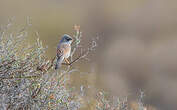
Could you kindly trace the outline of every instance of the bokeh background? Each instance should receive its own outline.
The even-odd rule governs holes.
[[[152,106],[158,110],[177,110],[177,12],[177,0],[0,0],[0,24],[6,24],[9,18],[15,18],[16,27],[24,26],[27,15],[31,18],[32,25],[29,29],[30,31],[29,42],[33,42],[37,37],[34,32],[38,32],[43,44],[49,46],[46,55],[51,59],[55,54],[56,46],[62,34],[67,33],[73,36],[73,24],[80,24],[83,35],[82,45],[86,45],[90,39],[99,36],[98,47],[96,51],[90,56],[90,60],[87,65],[84,60],[75,65],[82,72],[73,74],[71,81],[75,87],[79,89],[81,85],[88,89],[85,99],[89,98],[95,89],[89,89],[90,87],[99,88],[103,88],[118,96],[130,94],[134,97],[139,89],[144,89],[146,96],[145,103]]]

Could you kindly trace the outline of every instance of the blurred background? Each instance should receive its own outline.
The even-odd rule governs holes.
[[[77,24],[81,25],[81,29],[83,33],[82,44],[86,46],[89,40],[97,36],[99,37],[97,50],[91,55],[88,64],[83,61],[74,65],[82,71],[79,73],[74,73],[71,79],[72,84],[79,90],[81,86],[88,89],[85,98],[86,100],[91,96],[95,89],[89,89],[90,87],[97,88],[103,88],[111,92],[112,94],[120,96],[130,94],[133,100],[139,89],[143,89],[146,95],[145,104],[150,105],[158,110],[177,110],[177,28],[177,0],[27,0],[0,0],[0,24],[7,24],[8,18],[15,18],[16,27],[24,26],[27,15],[30,16],[32,27],[30,27],[29,42],[33,42],[37,37],[34,32],[38,32],[43,44],[48,46],[47,55],[50,59],[54,56],[56,51],[56,46],[63,34],[67,33],[73,36],[73,25]],[[91,109],[88,105],[88,110],[92,110]]]

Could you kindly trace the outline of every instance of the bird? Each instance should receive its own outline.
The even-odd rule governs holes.
[[[56,55],[57,59],[55,67],[55,70],[58,70],[60,68],[63,61],[64,59],[65,61],[65,62],[69,64],[69,62],[67,58],[71,57],[70,56],[71,50],[71,45],[73,40],[72,37],[66,34],[64,34],[61,39],[57,46],[57,54]]]

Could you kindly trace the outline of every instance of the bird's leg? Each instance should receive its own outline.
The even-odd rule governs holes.
[[[64,58],[64,59],[68,66],[69,64],[70,66],[70,63],[68,59],[66,58]]]

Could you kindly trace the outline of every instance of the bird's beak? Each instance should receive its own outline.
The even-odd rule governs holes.
[[[69,41],[73,41],[72,37],[71,39],[70,37]]]

